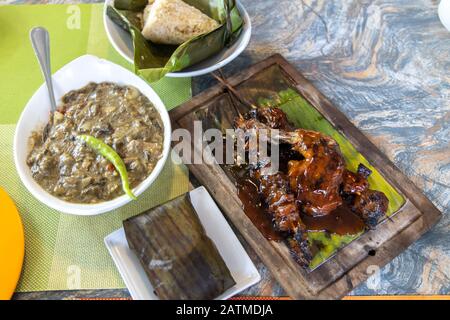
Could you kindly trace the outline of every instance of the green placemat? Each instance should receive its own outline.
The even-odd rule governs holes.
[[[0,5],[0,74],[2,78],[0,85],[0,124],[9,124],[16,123],[24,107],[32,95],[43,82],[43,79],[29,40],[29,30],[35,26],[42,26],[48,29],[50,35],[52,72],[56,71],[69,62],[78,57],[85,54],[92,54],[110,60],[133,71],[133,66],[120,56],[109,43],[103,25],[103,4],[80,4],[73,5]],[[164,78],[152,86],[169,109],[186,101],[191,97],[191,78]]]
[[[12,146],[15,124],[26,103],[37,88],[42,84],[43,80],[28,38],[30,28],[38,25],[46,27],[50,31],[53,72],[78,56],[88,53],[110,60],[130,69],[132,65],[119,56],[109,44],[102,24],[102,3],[94,5],[44,5],[0,6],[0,31],[2,35],[0,41],[0,72],[2,79],[0,86],[0,162],[2,166],[0,184],[13,198],[21,214],[25,226],[26,248],[24,267],[17,291],[25,291],[122,288],[124,285],[103,243],[103,239],[106,235],[119,228],[123,220],[144,210],[182,194],[188,190],[188,175],[185,167],[172,164],[169,160],[154,185],[135,201],[118,210],[98,216],[90,217],[73,216],[60,213],[47,207],[32,197],[22,184],[16,172],[13,160]],[[190,79],[175,79],[165,78],[153,86],[169,109],[191,98]]]
[[[15,169],[13,158],[12,145],[15,125],[0,125],[0,162],[2,166],[2,173],[0,177],[0,184],[13,198],[21,215],[25,227],[26,247],[25,262],[21,279],[17,291],[29,291],[79,289],[120,288],[124,286],[122,281],[109,255],[103,242],[104,237],[121,226],[123,220],[142,211],[180,195],[188,190],[188,181],[186,167],[174,165],[169,157],[165,167],[153,185],[143,194],[138,199],[119,209],[99,216],[86,217],[63,214],[49,208],[34,198],[25,188],[22,184]]]

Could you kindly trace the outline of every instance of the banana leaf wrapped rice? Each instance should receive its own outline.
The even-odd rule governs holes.
[[[114,5],[107,8],[107,14],[111,20],[130,33],[133,41],[135,72],[151,82],[157,81],[169,72],[179,71],[213,55],[232,43],[238,36],[244,23],[237,8],[234,0],[115,0]]]
[[[126,236],[129,246],[137,255],[156,293],[160,299],[194,299],[214,299],[234,285],[235,281],[214,244],[207,235],[192,205],[188,193],[175,199],[163,205],[126,220],[123,223]]]

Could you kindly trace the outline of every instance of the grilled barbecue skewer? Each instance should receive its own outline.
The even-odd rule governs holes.
[[[271,141],[278,140],[280,144],[289,144],[292,154],[288,159],[287,170],[283,169],[273,174],[263,174],[262,169],[270,164],[260,164],[259,168],[253,169],[251,175],[259,184],[259,191],[273,222],[275,229],[286,235],[286,242],[295,260],[303,266],[308,266],[312,258],[307,235],[307,229],[301,218],[301,212],[313,216],[321,216],[329,214],[345,201],[349,206],[364,222],[368,228],[374,228],[382,216],[386,213],[388,206],[388,200],[384,193],[374,190],[370,190],[367,178],[372,172],[361,164],[356,174],[345,169],[345,162],[336,141],[320,132],[302,129],[294,129],[288,121],[286,115],[280,108],[260,108],[251,110],[246,114],[235,118],[234,127],[250,134],[258,134],[259,130],[265,130],[278,129],[270,133]]]
[[[271,175],[262,175],[259,169],[253,172],[253,176],[259,183],[259,190],[264,202],[268,207],[268,211],[272,218],[273,223],[276,230],[287,235],[286,241],[293,257],[299,265],[308,266],[312,258],[308,243],[307,231],[305,226],[300,217],[299,211],[294,194],[289,192],[289,184],[286,176],[281,172]]]

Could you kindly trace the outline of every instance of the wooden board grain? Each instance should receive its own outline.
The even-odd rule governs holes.
[[[269,68],[276,66],[280,68],[284,76],[297,91],[355,147],[406,200],[405,204],[392,218],[384,220],[376,229],[367,232],[340,250],[332,257],[311,272],[304,271],[295,263],[284,245],[266,240],[244,213],[234,185],[218,164],[187,164],[190,170],[200,182],[207,188],[223,211],[270,270],[276,279],[290,296],[297,299],[312,298],[332,299],[342,297],[370,275],[369,271],[372,266],[381,267],[391,260],[433,226],[441,218],[441,213],[435,207],[407,177],[383,154],[323,95],[280,55],[275,55],[248,68],[237,75],[227,79],[230,84],[248,96],[252,94],[252,87],[245,86]],[[174,127],[185,128],[193,134],[193,121],[202,117],[202,111],[211,108],[220,112],[221,108],[231,108],[230,96],[225,92],[223,86],[218,84],[172,111],[171,116]],[[200,152],[194,148],[193,152]]]

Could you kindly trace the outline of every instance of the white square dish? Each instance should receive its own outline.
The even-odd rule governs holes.
[[[204,187],[200,187],[189,192],[192,204],[209,238],[212,240],[231,273],[236,284],[215,299],[222,300],[230,298],[254,284],[260,281],[261,277],[258,271],[214,201]],[[152,286],[138,258],[129,247],[125,235],[124,229],[122,228],[107,236],[104,240],[107,247],[133,299],[138,300],[157,300],[159,299],[155,294]]]

